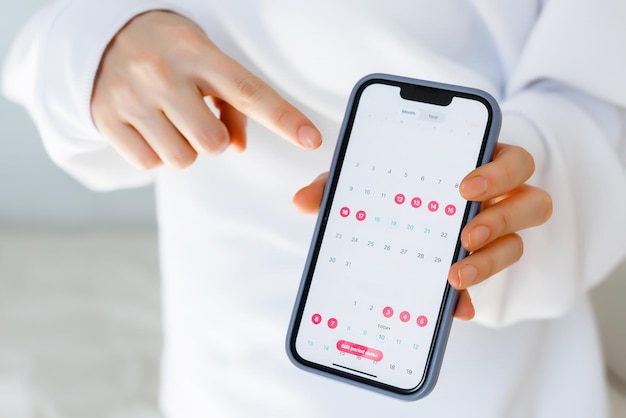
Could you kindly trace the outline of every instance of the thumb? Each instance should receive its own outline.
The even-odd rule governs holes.
[[[313,214],[317,213],[319,210],[321,202],[328,176],[328,172],[325,172],[317,177],[312,183],[299,190],[293,197],[293,203],[298,210],[304,213]]]

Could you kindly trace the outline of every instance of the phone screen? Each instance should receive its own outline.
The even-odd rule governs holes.
[[[298,328],[292,343],[295,351],[300,358],[314,367],[400,390],[412,390],[420,385],[429,361],[440,315],[447,292],[447,275],[458,249],[458,242],[468,205],[459,192],[459,185],[463,177],[478,165],[490,121],[490,110],[483,102],[467,95],[455,95],[444,105],[403,98],[400,85],[373,82],[361,90],[345,128],[341,157],[334,165],[339,174],[332,178],[316,241],[305,274],[306,279],[299,314]]]

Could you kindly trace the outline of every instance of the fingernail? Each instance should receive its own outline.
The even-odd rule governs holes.
[[[461,191],[464,197],[470,199],[474,197],[478,197],[487,191],[488,185],[487,181],[483,176],[478,176],[465,181],[461,185]]]
[[[468,240],[471,250],[474,251],[480,247],[487,242],[490,236],[491,232],[487,226],[483,225],[479,225],[472,230],[469,234]]]
[[[458,271],[459,288],[462,289],[472,285],[478,276],[478,271],[475,266],[470,264],[466,264],[460,269]]]
[[[318,148],[321,142],[321,138],[319,133],[316,129],[311,126],[307,125],[303,125],[298,129],[297,133],[299,142],[307,149],[313,149]]]

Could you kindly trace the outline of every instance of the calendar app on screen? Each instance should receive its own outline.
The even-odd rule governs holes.
[[[445,104],[403,98],[400,85],[373,83],[363,89],[346,128],[343,146],[323,212],[318,238],[309,261],[297,333],[293,340],[294,349],[302,360],[342,374],[408,391],[419,386],[427,369],[447,289],[447,276],[458,250],[460,233],[467,215],[468,203],[459,195],[459,183],[479,163],[491,114],[484,102],[458,94]]]

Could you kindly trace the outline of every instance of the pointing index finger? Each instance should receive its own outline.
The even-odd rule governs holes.
[[[278,94],[273,88],[232,59],[219,51],[217,56],[208,57],[209,61],[200,86],[202,93],[206,95],[216,96],[227,102],[235,108],[282,137],[306,149],[314,149],[320,146],[322,141],[321,134],[310,120]]]

